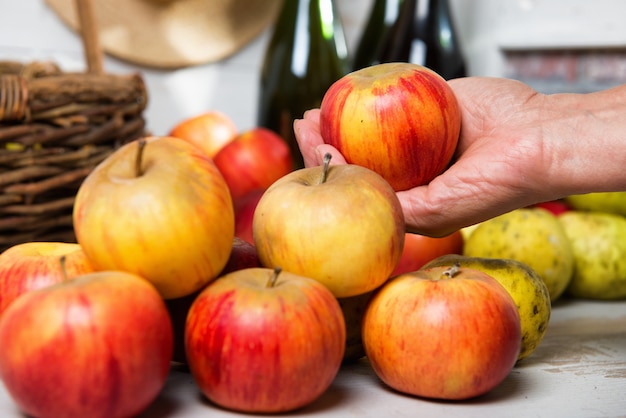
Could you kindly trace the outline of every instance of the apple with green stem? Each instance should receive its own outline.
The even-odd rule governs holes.
[[[96,269],[128,271],[145,278],[155,285],[164,298],[177,298],[193,293],[217,277],[228,261],[234,235],[234,208],[228,187],[213,161],[196,146],[175,137],[147,137],[127,144],[118,149],[95,168],[80,186],[75,199],[73,219],[77,240]]]
[[[285,271],[316,279],[329,288],[337,298],[341,298],[359,295],[377,288],[387,280],[397,264],[402,252],[405,233],[405,225],[401,205],[393,189],[380,175],[369,169],[356,165],[330,165],[330,154],[326,154],[324,166],[304,168],[284,176],[267,189],[256,206],[253,219],[253,238],[262,265],[269,268],[280,267]]]

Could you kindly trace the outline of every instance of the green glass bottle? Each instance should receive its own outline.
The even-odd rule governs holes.
[[[261,71],[258,107],[258,125],[274,130],[287,142],[291,150],[295,169],[303,167],[303,159],[295,139],[293,128],[293,121],[302,117],[306,110],[320,106],[322,98],[329,86],[349,71],[348,54],[342,24],[335,5],[332,0],[284,0],[282,8],[275,24],[274,30],[265,54]]]
[[[400,16],[400,11],[403,0],[375,0],[371,8],[368,19],[362,31],[352,63],[352,69],[356,70],[382,62],[385,51],[385,45],[390,42],[390,33]],[[409,42],[411,37],[404,37]]]
[[[448,0],[429,0],[428,5],[428,9],[426,15],[418,25],[421,32],[418,37],[422,39],[425,45],[425,66],[432,69],[446,79],[451,79],[467,76],[466,63],[460,44],[458,35],[451,11],[450,5]]]
[[[376,64],[388,62],[410,62],[423,65],[435,71],[446,79],[461,77],[466,75],[466,66],[448,0],[376,0],[370,12],[369,20],[363,30],[353,65],[353,70]]]

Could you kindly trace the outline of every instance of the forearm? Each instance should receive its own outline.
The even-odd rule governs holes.
[[[545,162],[549,168],[546,180],[552,189],[562,196],[572,194],[602,191],[626,191],[626,84],[608,90],[586,94],[557,94],[545,97],[545,109],[542,128],[544,136],[545,157],[550,160]]]

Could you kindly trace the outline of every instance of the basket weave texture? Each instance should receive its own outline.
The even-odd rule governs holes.
[[[80,185],[92,169],[121,145],[145,135],[143,112],[147,104],[147,92],[142,78],[139,74],[119,75],[63,72],[55,63],[45,62],[20,63],[0,61],[0,251],[19,243],[30,241],[52,241],[75,242],[72,223],[72,214],[74,199]]]

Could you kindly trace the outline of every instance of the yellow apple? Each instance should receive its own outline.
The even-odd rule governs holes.
[[[228,187],[213,161],[198,147],[175,137],[151,137],[132,142],[120,148],[95,168],[81,185],[77,193],[73,216],[76,238],[97,270],[121,270],[136,274],[152,282],[164,298],[177,298],[193,293],[214,279],[222,270],[228,261],[234,236],[234,209]]]
[[[287,174],[269,187],[258,202],[253,218],[253,238],[262,265],[272,268],[279,267],[285,271],[313,278],[323,283],[339,298],[354,296],[370,291],[378,287],[388,279],[398,263],[402,252],[405,234],[405,225],[401,205],[392,187],[380,175],[369,169],[355,165],[329,165],[329,158],[323,166],[305,168]]]

